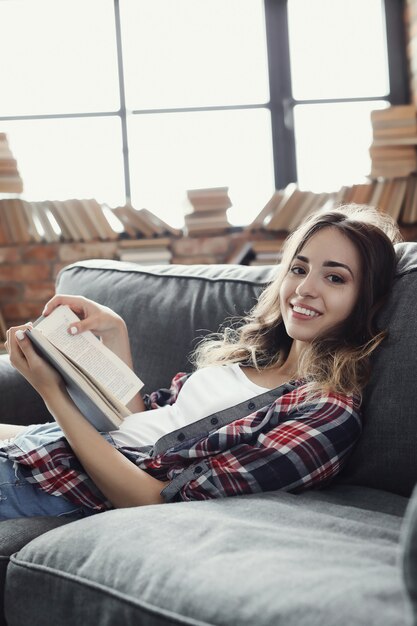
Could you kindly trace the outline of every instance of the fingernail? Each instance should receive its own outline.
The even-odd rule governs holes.
[[[25,333],[21,330],[17,330],[15,334],[16,338],[20,341],[24,339],[25,335]]]
[[[77,327],[73,326],[74,327],[70,327],[70,332],[73,336],[74,335],[78,333],[78,331]]]

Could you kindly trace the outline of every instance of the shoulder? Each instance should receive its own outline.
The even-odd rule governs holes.
[[[302,381],[295,381],[298,383],[296,387],[283,396],[283,400],[287,406],[289,413],[293,412],[307,416],[320,416],[326,419],[334,419],[336,415],[347,417],[351,416],[360,419],[361,411],[361,398],[354,394],[346,394],[329,391],[312,391],[309,385]]]

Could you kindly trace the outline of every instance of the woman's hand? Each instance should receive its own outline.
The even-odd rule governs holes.
[[[80,318],[80,322],[70,324],[69,332],[76,334],[89,330],[102,339],[105,345],[114,343],[120,338],[118,337],[126,332],[126,326],[123,319],[110,308],[99,304],[82,296],[64,295],[55,295],[52,299],[47,302],[43,311],[43,315],[47,316],[57,307],[61,305],[68,305],[75,314]]]
[[[56,393],[65,389],[64,381],[57,371],[45,361],[42,357],[38,355],[24,331],[32,325],[29,324],[10,328],[7,332],[7,338],[5,346],[9,354],[11,363],[28,381],[34,388],[45,400],[52,394]]]
[[[77,316],[80,317],[80,321],[71,324],[68,330],[71,334],[76,334],[89,330],[101,338],[103,344],[125,362],[129,367],[133,369],[133,363],[127,327],[123,319],[110,308],[100,304],[81,296],[65,295],[56,295],[44,306],[43,315],[48,316],[54,309],[60,305],[68,305]]]

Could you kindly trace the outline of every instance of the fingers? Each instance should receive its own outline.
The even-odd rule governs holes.
[[[29,351],[33,351],[30,340],[26,337],[26,330],[32,326],[29,322],[28,324],[17,327],[13,327],[7,330],[5,346],[10,357],[10,361],[14,366],[22,360]]]
[[[94,331],[97,327],[98,317],[97,315],[90,315],[84,319],[83,319],[78,322],[74,322],[69,326],[68,331],[70,334],[75,335],[84,332],[88,330]]]
[[[50,314],[54,309],[61,305],[67,305],[78,315],[83,317],[85,316],[86,308],[88,301],[87,299],[81,296],[76,296],[68,295],[58,294],[54,296],[46,303],[42,312],[42,315],[46,316]]]

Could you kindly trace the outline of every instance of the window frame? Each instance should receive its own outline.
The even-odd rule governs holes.
[[[362,98],[328,99],[316,100],[296,100],[292,97],[288,23],[287,0],[264,0],[265,23],[270,95],[269,103],[256,104],[177,108],[127,111],[125,91],[120,9],[119,0],[113,0],[114,8],[120,104],[119,110],[73,113],[0,116],[0,121],[7,121],[76,118],[85,117],[118,117],[121,123],[125,196],[128,203],[131,198],[128,123],[128,116],[156,113],[251,109],[268,109],[271,116],[271,125],[274,175],[276,189],[284,188],[288,183],[297,181],[297,173],[293,107],[299,104],[330,103],[381,100],[381,96]],[[404,0],[381,0],[384,11],[387,37],[387,54],[390,91],[385,98],[390,104],[401,104],[408,103],[410,97],[406,48],[406,36],[404,22]]]
[[[406,35],[404,23],[404,0],[380,0],[384,14],[387,40],[387,54],[389,85],[389,93],[383,98],[379,95],[374,97],[295,100],[292,95],[287,0],[264,0],[270,87],[270,101],[268,105],[271,111],[272,139],[274,162],[275,184],[277,189],[284,188],[287,184],[297,181],[296,151],[294,121],[294,107],[303,104],[347,103],[351,102],[387,100],[391,105],[406,104],[410,98],[408,74],[408,63],[406,55]],[[276,58],[280,60],[278,72]]]

